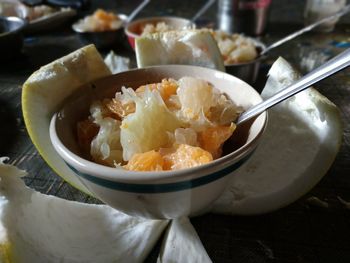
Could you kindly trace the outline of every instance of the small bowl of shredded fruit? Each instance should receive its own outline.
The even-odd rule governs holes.
[[[98,9],[91,15],[89,15],[78,21],[72,25],[72,29],[79,35],[84,44],[88,44],[93,43],[97,48],[102,49],[117,47],[118,45],[122,45],[125,39],[124,30],[123,31],[124,26],[127,16],[123,14],[116,14],[112,12],[108,12],[102,9]]]
[[[62,109],[51,118],[50,135],[54,148],[76,175],[93,194],[109,205],[131,215],[153,218],[175,218],[203,213],[223,191],[227,183],[241,165],[248,160],[257,146],[266,125],[267,117],[266,112],[245,125],[236,127],[235,122],[241,112],[262,100],[259,94],[252,87],[235,77],[216,70],[194,66],[176,65],[163,65],[127,71],[103,78],[83,86],[66,101]]]
[[[257,77],[261,61],[265,57],[259,55],[266,47],[264,44],[256,39],[239,34],[238,33],[232,34],[227,33],[222,31],[217,30],[212,32],[213,36],[217,42],[219,49],[222,55],[226,71],[227,72],[251,84],[255,82]]]
[[[158,32],[162,32],[174,30],[179,30],[191,28],[195,27],[195,24],[188,19],[177,17],[164,16],[155,17],[143,18],[135,20],[129,23],[125,27],[125,33],[128,39],[129,43],[134,50],[135,46],[135,38],[146,34],[150,34]]]

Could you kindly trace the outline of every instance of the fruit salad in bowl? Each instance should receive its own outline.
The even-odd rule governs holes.
[[[221,31],[215,30],[217,31],[212,31],[213,35],[216,40],[224,61],[226,72],[236,76],[246,81],[251,84],[255,83],[258,73],[261,61],[265,57],[260,55],[262,51],[266,48],[265,44],[258,40],[238,33],[231,34]]]
[[[165,65],[131,70],[97,80],[83,86],[66,101],[63,107],[51,120],[50,129],[51,142],[59,155],[82,182],[94,195],[106,203],[130,215],[152,218],[175,218],[203,213],[223,191],[227,182],[242,164],[247,161],[261,138],[267,121],[267,114],[263,114],[247,125],[241,126],[235,130],[234,120],[239,112],[261,101],[259,94],[246,83],[228,74],[215,70],[195,66],[175,65]],[[86,122],[92,122],[97,129],[85,137],[82,133],[93,127],[88,123],[87,128],[81,128]]]
[[[223,144],[230,138],[236,128],[234,122],[242,110],[237,106],[222,93],[205,80],[193,77],[183,77],[178,80],[162,78],[161,82],[142,85],[135,90],[123,86],[121,91],[116,92],[115,97],[94,101],[90,107],[90,115],[85,119],[77,123],[77,136],[81,148],[85,151],[84,155],[95,162],[113,167],[121,167],[128,170],[141,171],[162,171],[189,168],[204,164],[221,157]]]
[[[238,33],[234,34],[229,34],[225,32],[216,30],[217,31],[211,31],[217,43],[224,60],[225,65],[249,62],[254,60],[258,57],[259,53],[259,48],[255,40]]]
[[[123,44],[124,40],[124,26],[127,16],[123,14],[118,14],[114,12],[108,11],[102,9],[98,9],[92,14],[88,15],[81,19],[77,21],[72,25],[72,29],[78,34],[81,40],[85,43],[93,43],[96,47],[101,49],[114,48],[118,46]]]

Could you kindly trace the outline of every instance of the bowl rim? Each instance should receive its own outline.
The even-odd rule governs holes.
[[[73,168],[80,172],[85,173],[91,176],[112,181],[120,181],[130,183],[138,183],[142,182],[147,184],[151,183],[155,180],[168,179],[177,179],[182,176],[185,181],[187,175],[199,174],[195,178],[207,175],[209,170],[219,170],[215,168],[221,167],[220,170],[237,162],[253,151],[260,141],[259,139],[263,134],[266,128],[268,120],[268,115],[265,110],[259,117],[263,118],[263,123],[261,128],[249,143],[245,144],[234,151],[208,163],[195,167],[176,170],[162,171],[131,171],[120,168],[110,167],[87,160],[74,153],[65,146],[60,139],[56,131],[56,121],[60,112],[57,112],[51,117],[49,130],[51,143],[60,157],[67,163],[69,167],[74,166],[79,167],[79,169]],[[160,68],[165,66],[176,67],[194,67],[210,71],[218,72],[227,75],[238,83],[240,82],[247,86],[262,99],[261,96],[254,88],[244,81],[227,73],[212,69],[197,66],[187,65],[160,65],[133,69],[127,71],[135,71]],[[118,74],[120,73],[101,78],[101,80]],[[98,175],[92,171],[97,169],[99,171]],[[229,159],[236,160],[233,162],[229,160]],[[73,163],[74,165],[70,164],[69,162]]]
[[[126,14],[120,13],[116,13],[117,16],[121,18],[122,22],[121,26],[115,29],[110,30],[98,31],[85,31],[77,28],[77,26],[79,23],[79,22],[84,20],[84,18],[82,18],[73,23],[71,27],[74,32],[82,34],[87,33],[96,33],[94,34],[100,33],[111,32],[115,32],[120,30],[124,28],[126,24],[128,17]]]
[[[6,17],[0,16],[0,21],[4,21],[12,23],[14,22],[19,25],[15,28],[16,29],[10,31],[6,31],[2,33],[0,33],[0,37],[1,37],[16,33],[21,31],[28,23],[25,19],[18,17],[12,16]]]
[[[133,26],[137,24],[141,24],[147,22],[151,22],[155,20],[160,20],[162,19],[170,21],[172,20],[175,21],[175,20],[190,23],[191,26],[193,26],[196,24],[189,19],[183,17],[177,16],[152,16],[150,17],[145,17],[133,20],[126,24],[124,29],[127,36],[135,38],[136,38],[142,35],[138,34],[137,34],[129,30],[131,25],[132,26]]]

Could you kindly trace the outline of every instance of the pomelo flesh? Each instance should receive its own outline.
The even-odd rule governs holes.
[[[160,32],[139,37],[135,42],[135,48],[137,63],[138,67],[145,67],[154,65],[173,64],[177,64],[194,65],[217,69],[221,71],[225,71],[223,60],[220,51],[214,38],[210,32],[205,30],[184,30],[182,31],[174,31]]]

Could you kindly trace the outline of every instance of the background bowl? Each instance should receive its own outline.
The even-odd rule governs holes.
[[[151,24],[155,25],[160,22],[164,22],[175,30],[184,28],[194,26],[194,23],[193,23],[188,19],[177,17],[163,16],[165,17],[159,16],[161,17],[152,17],[135,20],[126,25],[125,29],[125,33],[128,39],[128,41],[132,48],[135,49],[135,38],[139,37],[142,33],[143,29],[146,24]]]
[[[225,68],[226,72],[239,78],[248,83],[252,85],[256,82],[258,75],[261,63],[261,61],[265,59],[267,57],[258,55],[259,56],[255,59],[251,61],[241,63],[229,64],[225,64]],[[266,45],[260,41],[256,39],[252,38],[250,38],[254,43],[257,49],[259,54],[264,50],[266,49]]]
[[[117,45],[124,45],[125,41],[126,41],[125,38],[124,29],[123,25],[119,28],[115,30],[101,31],[83,31],[77,26],[79,22],[77,22],[72,25],[72,29],[79,35],[79,37],[84,44],[93,44],[99,49],[104,49],[115,48],[119,46]],[[127,18],[127,16],[123,14],[118,14],[119,18],[121,18],[124,22]]]
[[[14,56],[19,54],[23,45],[23,36],[22,32],[26,24],[25,20],[17,17],[0,17],[0,55],[2,59],[6,58],[10,58]]]
[[[268,116],[264,113],[254,120],[237,128],[229,142],[225,146],[224,150],[227,154],[211,163],[193,168],[174,171],[152,172],[136,172],[108,167],[91,162],[83,158],[76,139],[76,123],[89,115],[89,106],[93,100],[111,97],[124,86],[136,88],[145,83],[159,82],[164,78],[171,78],[178,79],[184,76],[192,76],[207,80],[220,90],[225,93],[238,105],[247,108],[262,101],[260,96],[251,86],[235,77],[222,72],[202,67],[178,65],[165,65],[147,68],[136,69],[106,77],[84,86],[69,98],[62,110],[52,118],[50,126],[50,135],[52,143],[55,149],[85,186],[97,197],[109,205],[130,215],[151,218],[178,218],[182,216],[191,216],[200,214],[206,211],[210,206],[223,192],[227,183],[237,170],[251,155],[258,143],[264,130]]]

